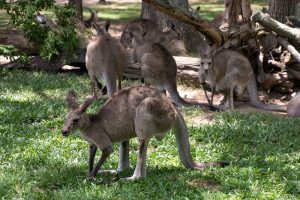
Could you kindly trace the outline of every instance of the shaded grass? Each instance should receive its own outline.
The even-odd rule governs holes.
[[[0,196],[5,199],[299,199],[300,189],[299,175],[300,159],[299,149],[300,143],[299,134],[300,126],[299,119],[292,119],[284,117],[265,114],[231,112],[214,114],[214,123],[210,125],[196,126],[188,121],[192,154],[195,160],[202,161],[223,160],[230,161],[231,165],[225,168],[213,168],[202,171],[184,169],[179,160],[174,136],[170,134],[162,141],[152,140],[149,145],[147,179],[131,182],[118,182],[116,176],[99,174],[96,180],[91,182],[86,179],[88,153],[88,145],[76,134],[64,139],[60,133],[67,109],[65,101],[65,96],[69,90],[75,90],[81,102],[90,93],[89,79],[87,75],[57,74],[38,72],[10,71],[0,69]],[[118,161],[118,145],[114,145],[114,151],[112,155],[104,165],[105,169],[116,169]],[[185,108],[181,110],[187,120],[204,112],[198,108]],[[137,140],[133,139],[131,143],[131,163],[135,167],[137,146]],[[96,112],[104,102],[97,101],[88,112]],[[131,176],[133,169],[119,175],[119,177]],[[127,86],[134,83],[126,81]]]

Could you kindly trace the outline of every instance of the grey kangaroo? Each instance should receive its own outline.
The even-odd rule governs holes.
[[[286,106],[272,105],[265,104],[260,101],[258,96],[256,83],[255,76],[250,63],[248,59],[243,55],[235,51],[227,49],[217,50],[213,55],[202,55],[201,62],[200,60],[199,77],[200,83],[202,84],[207,80],[213,90],[211,100],[208,99],[209,104],[213,104],[213,98],[214,90],[224,90],[225,109],[234,109],[233,98],[233,91],[236,90],[238,94],[241,94],[246,87],[250,97],[251,104],[255,107],[264,109],[269,110],[277,111],[286,112]]]
[[[139,29],[139,33],[144,36],[143,37],[144,41],[149,42],[153,42],[158,43],[162,45],[167,48],[168,48],[170,43],[174,40],[178,39],[179,40],[181,39],[181,35],[180,32],[173,23],[170,23],[170,29],[165,31],[161,31],[154,22],[149,19],[139,18],[134,20],[133,20],[126,25],[122,33],[120,41],[125,48],[130,47],[132,48],[132,36],[130,32],[133,26],[135,29]]]
[[[97,79],[103,78],[105,82],[107,89],[108,97],[112,97],[117,90],[116,82],[118,79],[118,89],[121,90],[121,83],[124,69],[130,65],[129,55],[127,53],[126,49],[120,44],[118,40],[112,37],[108,33],[108,28],[110,24],[108,22],[102,29],[98,24],[94,24],[98,32],[98,33],[87,46],[86,61],[86,66],[90,77],[92,81],[92,85],[93,95],[95,96],[97,92],[97,88],[102,90],[102,86]],[[120,151],[120,160],[119,167],[120,169],[129,167],[129,162],[128,151],[129,141],[125,141],[121,144]]]
[[[99,11],[93,11],[92,9],[88,9],[90,13],[90,18],[86,20],[84,20],[84,23],[87,28],[90,28],[94,25],[92,24],[99,23],[99,20],[97,15]]]
[[[96,88],[100,88],[103,87],[99,84],[98,79],[103,78],[107,87],[108,96],[110,97],[117,91],[117,87],[116,82],[118,79],[118,89],[121,89],[121,83],[124,69],[129,66],[130,62],[129,60],[129,56],[126,50],[119,42],[116,38],[114,38],[107,33],[110,23],[106,23],[104,29],[100,27],[96,24],[94,24],[97,30],[97,34],[89,43],[87,47],[86,60],[86,66],[90,77],[92,81],[93,94],[96,94]]]
[[[193,161],[190,151],[190,146],[188,132],[185,122],[182,116],[175,106],[163,95],[157,89],[146,87],[132,87],[121,90],[117,93],[103,105],[99,112],[95,114],[86,114],[85,111],[93,102],[95,97],[88,98],[83,103],[79,105],[74,92],[70,92],[67,96],[67,100],[70,110],[66,117],[62,132],[63,136],[67,136],[72,132],[79,128],[82,137],[90,144],[89,171],[89,176],[95,177],[102,165],[112,152],[112,143],[125,141],[135,137],[139,138],[139,144],[136,167],[132,176],[125,179],[130,180],[146,177],[146,161],[147,147],[150,140],[153,136],[161,140],[169,130],[174,129],[180,158],[181,161],[186,168],[198,169],[200,170],[212,166],[224,166],[229,163],[223,162],[216,162],[200,163]],[[95,155],[97,148],[103,152],[95,167],[93,167]]]
[[[140,61],[141,67],[142,75],[146,83],[154,85],[155,87],[163,92],[167,91],[170,95],[176,105],[180,106],[184,106],[197,105],[197,103],[188,102],[181,98],[177,90],[176,81],[177,70],[177,66],[175,61],[173,57],[170,53],[165,47],[160,44],[151,42],[145,42],[143,36],[139,33],[140,30],[135,27],[131,27],[130,30],[131,37],[133,38],[132,42],[134,51],[133,52],[133,58],[134,62]]]
[[[289,102],[287,105],[287,115],[291,117],[300,117],[300,93],[298,92]]]

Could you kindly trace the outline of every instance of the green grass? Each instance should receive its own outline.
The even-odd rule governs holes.
[[[196,9],[199,5],[200,8],[199,15],[206,19],[210,21],[214,19],[214,17],[223,12],[224,10],[224,1],[222,0],[207,0],[203,1],[196,1],[190,4],[192,8]],[[267,7],[266,6],[268,5],[267,1],[261,0],[257,0],[259,1],[251,1],[251,6],[252,10],[257,10],[262,9],[263,6]]]
[[[209,125],[197,126],[190,123],[189,119],[204,113],[198,108],[191,109],[186,107],[182,110],[188,122],[192,153],[195,160],[202,161],[223,160],[230,161],[231,165],[225,168],[213,168],[202,171],[190,170],[184,168],[179,161],[174,137],[171,133],[162,141],[152,140],[149,147],[147,178],[133,182],[118,182],[114,176],[98,174],[96,181],[88,181],[86,177],[87,171],[88,145],[80,137],[78,133],[74,134],[67,138],[62,137],[60,131],[62,127],[67,109],[65,97],[69,90],[76,90],[81,101],[90,93],[89,79],[87,75],[63,74],[54,74],[38,72],[12,71],[0,69],[0,196],[4,199],[300,199],[300,141],[299,137],[300,123],[299,119],[292,119],[273,115],[235,112],[218,113],[214,114],[214,123]],[[105,169],[116,169],[118,161],[118,145],[114,145],[114,152],[104,165]],[[137,144],[136,138],[131,143],[131,164],[135,167]],[[98,100],[88,112],[96,112],[103,103]],[[133,169],[120,175],[120,177],[131,176]]]
[[[85,8],[91,8],[99,11],[98,15],[101,19],[106,20],[104,19],[109,19],[114,23],[122,23],[127,22],[140,16],[141,4],[139,3],[111,3],[109,4],[98,4],[87,7]],[[87,9],[84,9],[84,18],[88,18],[90,15]]]
[[[83,15],[86,20],[90,16],[88,8],[91,8],[99,11],[98,15],[102,21],[108,19],[112,21],[112,23],[125,23],[140,16],[141,4],[139,3],[107,3],[109,4],[104,4],[84,5]],[[213,18],[224,10],[224,0],[208,0],[202,1],[198,1],[193,1],[190,3],[191,7],[195,8],[199,6],[201,7],[199,14],[203,17],[211,21]],[[4,10],[0,10],[0,28],[4,28],[8,21],[9,23],[8,16]],[[264,6],[268,5],[266,0],[259,0],[255,1],[251,1],[251,5],[253,9],[260,9]],[[50,18],[52,17],[52,13],[50,9],[50,11],[43,11],[43,14]]]

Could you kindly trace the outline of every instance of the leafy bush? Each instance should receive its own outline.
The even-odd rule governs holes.
[[[40,55],[44,58],[51,59],[63,52],[67,54],[71,53],[76,48],[78,43],[78,39],[77,35],[75,31],[75,26],[69,22],[69,19],[74,16],[76,13],[73,8],[67,6],[63,7],[54,6],[55,0],[20,0],[13,3],[9,3],[5,1],[0,1],[0,9],[5,9],[10,17],[11,23],[18,28],[24,31],[25,34],[28,39],[41,45],[40,51]],[[44,10],[48,10],[53,8],[54,12],[54,21],[56,22],[56,26],[54,28],[42,27],[36,20],[36,12]]]
[[[0,45],[0,55],[2,55],[6,58],[11,60],[15,60],[16,57],[18,57],[21,63],[25,63],[25,64],[29,62],[29,59],[27,55],[23,52],[11,45]]]

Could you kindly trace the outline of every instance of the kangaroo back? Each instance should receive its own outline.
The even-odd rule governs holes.
[[[291,99],[287,105],[287,115],[291,117],[300,117],[300,93],[297,93],[296,96],[295,96]]]
[[[136,56],[139,61],[140,59],[141,65],[142,74],[146,83],[153,85],[160,90],[167,90],[170,95],[174,101],[178,106],[184,106],[193,105],[181,98],[177,90],[176,82],[177,68],[176,62],[170,53],[166,48],[161,45],[157,43],[144,43],[140,46],[136,46],[134,50]]]
[[[132,36],[130,33],[133,29],[136,33],[137,31],[143,39],[143,41],[148,42],[158,43],[170,50],[172,55],[177,55],[181,53],[184,54],[186,51],[183,45],[175,43],[173,42],[176,41],[181,40],[181,32],[173,23],[169,23],[170,27],[167,28],[163,31],[160,30],[156,24],[152,21],[148,19],[139,18],[132,21],[127,24],[124,29],[122,33],[120,41],[125,48],[129,47],[132,48]],[[176,46],[180,47],[180,50],[172,48]]]

